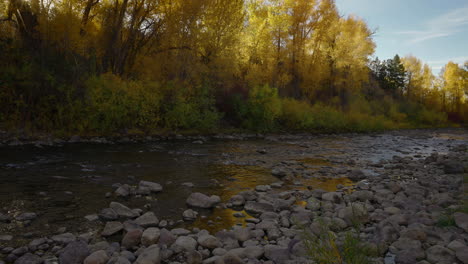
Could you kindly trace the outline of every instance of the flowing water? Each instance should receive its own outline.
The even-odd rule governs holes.
[[[242,190],[254,189],[258,185],[268,184],[279,181],[270,174],[272,166],[281,162],[294,162],[311,172],[311,177],[298,179],[299,183],[287,183],[283,189],[321,188],[330,191],[334,190],[338,184],[352,185],[352,181],[342,177],[330,177],[330,170],[336,167],[345,167],[350,158],[355,161],[354,167],[391,158],[395,155],[423,158],[435,151],[446,153],[450,147],[468,142],[467,130],[449,130],[442,132],[426,131],[389,133],[374,135],[292,136],[273,136],[263,140],[210,140],[202,144],[195,144],[189,141],[172,141],[123,144],[102,144],[80,143],[54,147],[17,146],[0,148],[0,212],[12,216],[25,212],[36,212],[39,216],[29,225],[22,226],[17,223],[0,224],[0,235],[10,234],[17,238],[53,234],[62,226],[73,232],[86,232],[100,227],[86,220],[84,216],[98,212],[112,201],[118,201],[132,208],[142,208],[146,204],[161,219],[180,221],[182,212],[188,208],[184,202],[192,191],[219,195],[224,202]],[[114,197],[106,198],[104,194],[116,190],[111,186],[116,183],[136,185],[141,179],[163,184],[163,191],[150,197],[131,198],[127,200]],[[200,211],[204,217],[189,225],[216,231],[237,224],[243,225],[245,218],[234,217],[232,208]],[[194,187],[183,186],[187,182],[193,183]],[[266,154],[260,154],[258,150],[266,150]]]

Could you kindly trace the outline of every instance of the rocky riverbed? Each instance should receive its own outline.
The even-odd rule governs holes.
[[[379,252],[373,259],[377,263],[468,263],[468,217],[466,206],[466,182],[468,155],[468,134],[466,130],[411,130],[369,135],[330,135],[326,136],[296,135],[268,136],[253,140],[241,136],[209,138],[180,138],[184,143],[164,142],[121,145],[107,139],[99,144],[114,144],[103,147],[89,147],[90,142],[78,143],[82,153],[70,146],[44,148],[44,143],[19,149],[15,146],[4,147],[0,152],[10,155],[0,160],[2,171],[1,205],[0,216],[0,258],[6,263],[294,263],[310,263],[304,242],[304,233],[319,235],[324,224],[335,234],[338,247],[358,220],[361,227],[357,231],[362,242]],[[35,170],[48,177],[30,180]],[[118,162],[126,161],[125,166],[116,167],[116,156],[108,153],[119,153]],[[91,158],[94,162],[84,162],[85,157]],[[21,192],[32,192],[26,198]],[[35,153],[22,156],[25,151]],[[153,172],[151,176],[145,175],[147,171]],[[150,164],[157,164],[157,170]]]

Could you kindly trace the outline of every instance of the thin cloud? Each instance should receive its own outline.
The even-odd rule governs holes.
[[[397,32],[398,34],[405,35],[409,36],[411,38],[408,41],[409,44],[413,44],[433,39],[449,36],[459,32],[463,31],[468,24],[468,6],[463,8],[455,9],[432,19],[428,21],[424,24],[424,29],[420,30],[414,30]]]
[[[454,62],[455,63],[462,64],[466,61],[468,61],[468,56],[460,56],[458,57],[454,57],[441,60],[428,61],[427,63],[432,69],[434,73],[438,72],[450,61]]]

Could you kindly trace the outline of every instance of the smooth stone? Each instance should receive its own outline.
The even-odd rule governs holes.
[[[102,232],[101,233],[102,236],[110,236],[115,234],[121,231],[124,227],[122,223],[113,221],[114,222],[107,222]]]
[[[145,249],[139,254],[137,260],[133,263],[136,264],[160,264],[161,262],[161,251],[159,246],[157,245],[153,245]]]
[[[84,264],[105,264],[108,262],[109,258],[109,257],[105,251],[103,250],[99,250],[94,252],[90,255],[84,260]]]
[[[154,182],[146,181],[140,181],[139,184],[139,188],[147,188],[152,192],[160,192],[164,189],[163,188],[160,184]]]
[[[88,246],[85,242],[78,240],[79,241],[74,241],[69,243],[60,254],[59,257],[59,263],[76,264],[82,264],[84,260],[90,253]]]
[[[221,202],[221,200],[219,196],[214,195],[210,196],[210,197],[206,195],[201,193],[196,192],[191,194],[190,195],[186,201],[187,205],[194,207],[203,208],[212,208],[216,206],[217,204]]]
[[[124,248],[130,249],[137,246],[140,242],[142,235],[143,232],[139,229],[135,229],[126,233],[122,240],[122,243],[121,243]]]
[[[138,217],[138,214],[126,206],[120,203],[116,202],[111,202],[109,207],[116,212],[119,217],[128,218],[133,218]]]
[[[135,219],[135,223],[139,225],[140,226],[147,228],[148,227],[157,227],[159,222],[158,218],[157,218],[153,212],[146,212],[146,213]]]
[[[145,246],[149,246],[155,244],[159,241],[160,235],[161,234],[159,229],[154,227],[150,227],[143,231],[141,238],[141,243]]]

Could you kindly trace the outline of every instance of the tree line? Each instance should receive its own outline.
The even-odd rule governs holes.
[[[0,0],[0,123],[7,129],[22,129],[28,131],[61,131],[65,133],[106,132],[137,130],[151,131],[161,129],[209,129],[228,126],[268,131],[278,129],[319,130],[369,130],[421,125],[444,125],[448,118],[458,122],[467,120],[467,63],[462,66],[449,62],[440,77],[435,77],[428,66],[411,56],[383,61],[372,60],[375,48],[373,32],[363,20],[357,17],[340,15],[333,0],[28,0]]]

